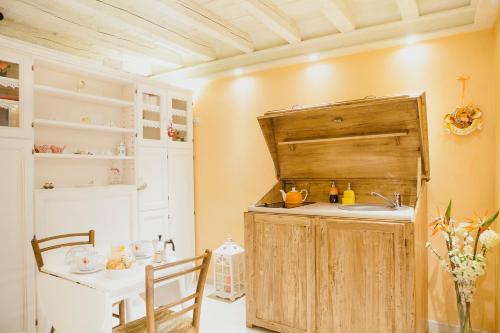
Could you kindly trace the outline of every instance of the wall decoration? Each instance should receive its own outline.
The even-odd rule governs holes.
[[[451,113],[446,115],[444,119],[446,128],[449,134],[450,133],[463,136],[470,134],[476,130],[482,130],[482,119],[481,121],[482,112],[479,107],[471,103],[467,104],[465,102],[465,96],[466,82],[471,78],[467,76],[459,76],[457,80],[461,81],[462,88],[461,95],[461,104]]]

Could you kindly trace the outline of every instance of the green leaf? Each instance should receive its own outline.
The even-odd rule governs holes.
[[[497,212],[489,217],[482,223],[481,227],[486,229],[487,228],[496,220],[499,214],[499,211],[497,211]]]
[[[446,210],[445,216],[445,220],[447,224],[450,221],[451,217],[452,202],[450,199],[448,206]]]

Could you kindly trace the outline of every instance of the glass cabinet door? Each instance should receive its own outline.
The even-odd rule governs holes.
[[[138,104],[140,109],[138,113],[141,117],[140,122],[140,130],[141,136],[140,138],[143,143],[154,144],[166,144],[166,133],[165,118],[166,110],[164,93],[153,88],[142,87],[138,92],[139,103]]]
[[[19,90],[20,68],[19,64],[0,59],[0,126],[5,127],[9,127],[20,128],[20,113],[19,107],[20,95]]]
[[[31,98],[26,98],[26,87],[31,88],[32,74],[28,67],[28,59],[22,56],[0,52],[0,136],[11,137],[25,137],[30,135],[31,131],[30,117],[31,111]]]
[[[168,129],[169,142],[175,144],[184,145],[192,143],[192,125],[191,104],[191,100],[189,96],[172,95],[170,99],[170,121]]]

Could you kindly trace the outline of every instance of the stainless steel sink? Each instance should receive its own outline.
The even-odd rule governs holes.
[[[391,207],[385,205],[369,204],[355,204],[353,205],[341,205],[340,204],[339,209],[350,211],[393,211],[398,209]]]

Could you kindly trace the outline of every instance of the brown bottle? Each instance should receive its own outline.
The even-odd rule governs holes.
[[[330,203],[337,203],[339,202],[338,189],[335,185],[335,183],[333,180],[331,186],[329,193],[329,199]]]

